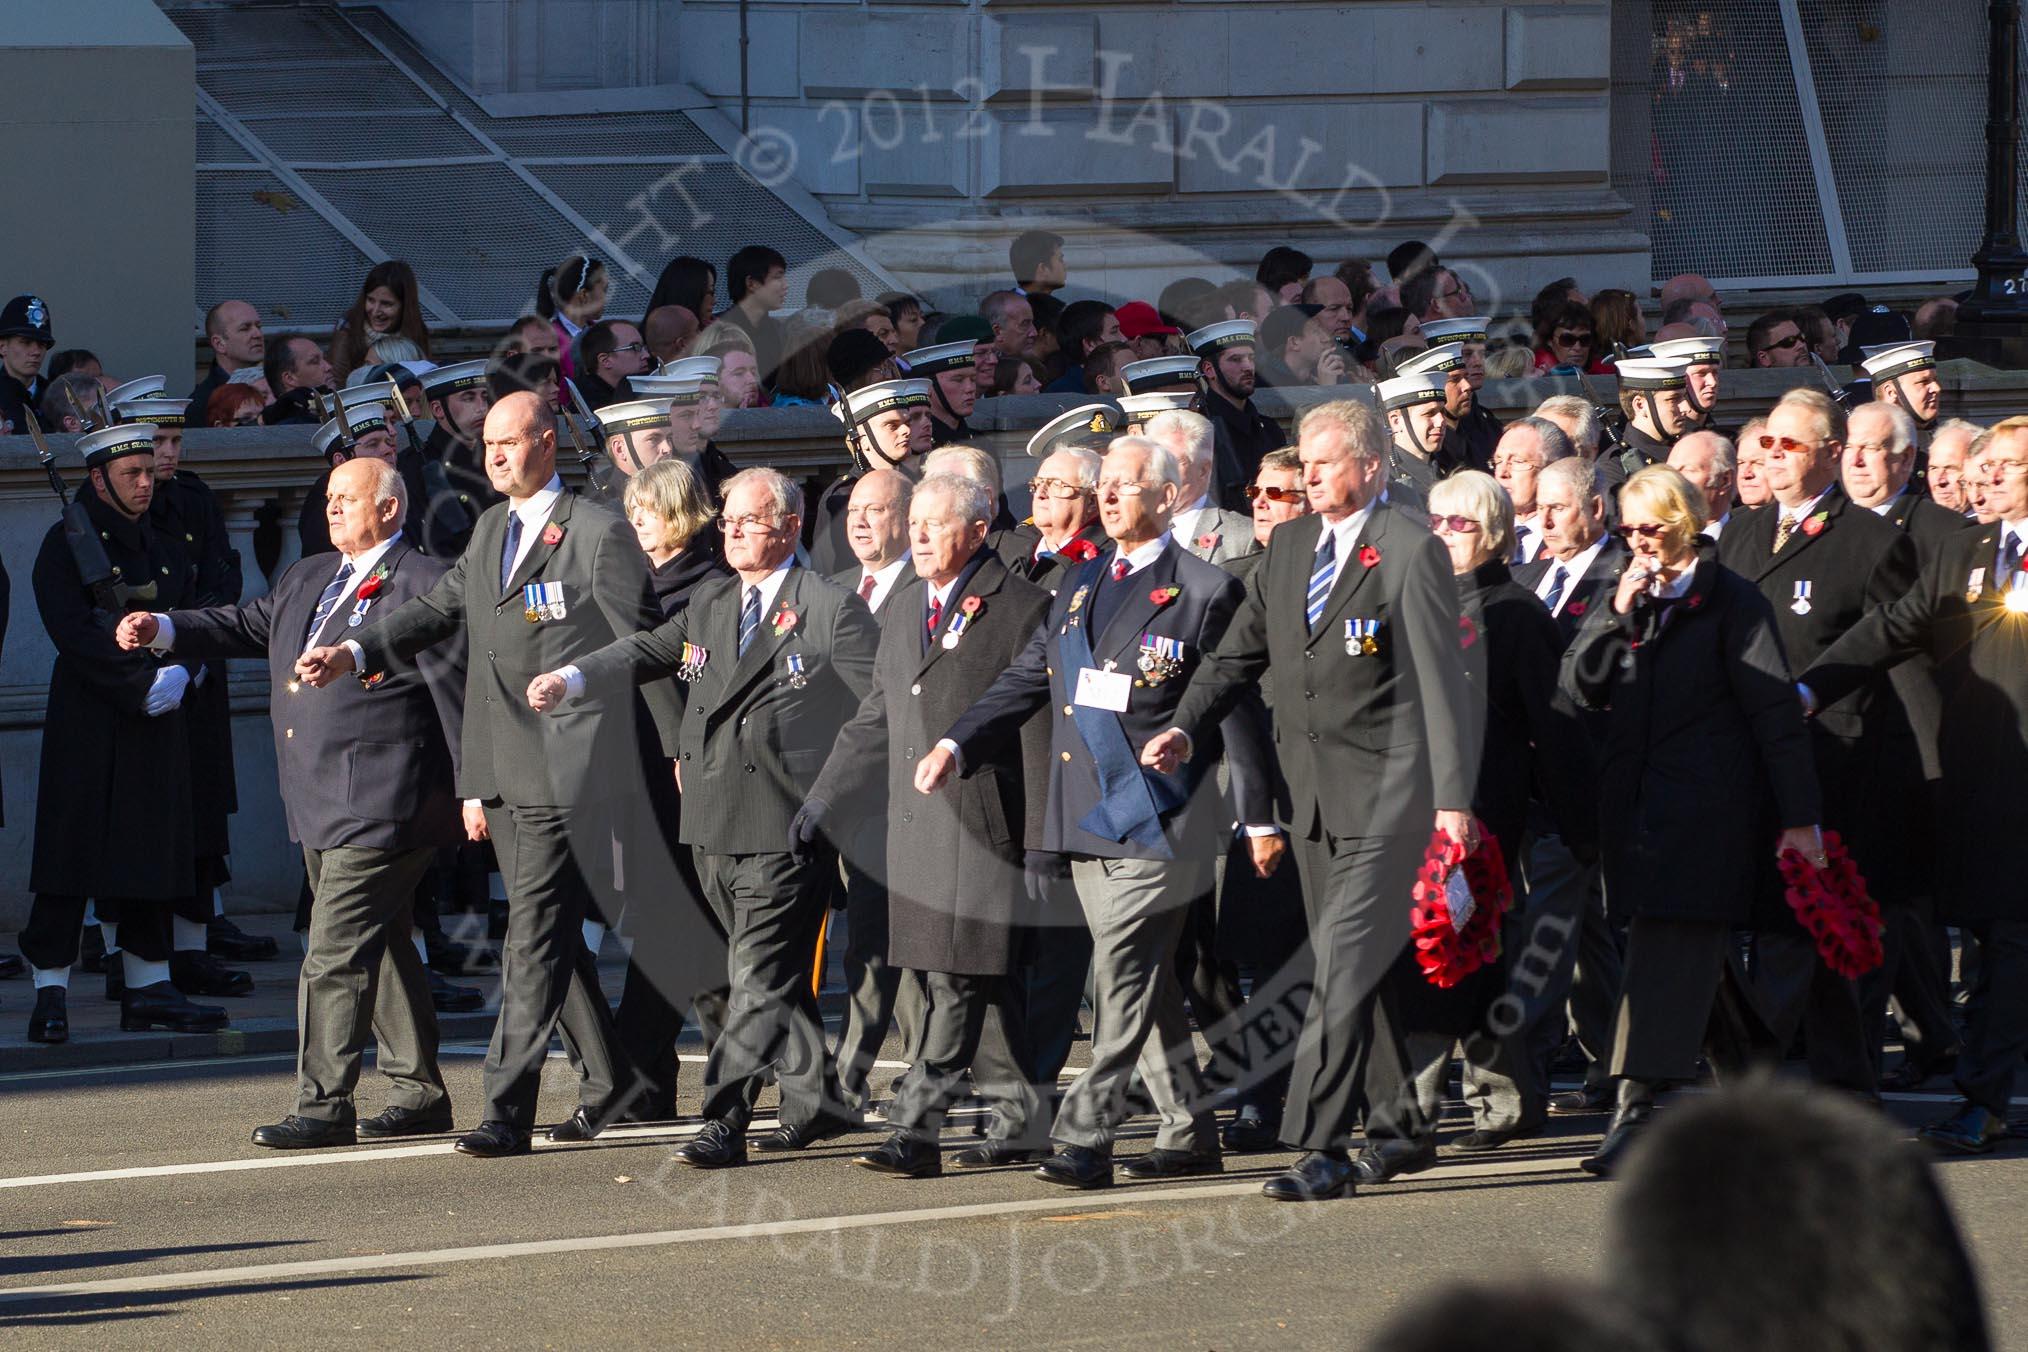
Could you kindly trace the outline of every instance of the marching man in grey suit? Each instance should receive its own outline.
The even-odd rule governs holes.
[[[1050,1133],[1059,1150],[1036,1169],[1041,1180],[1083,1190],[1111,1185],[1113,1133],[1128,1114],[1126,1094],[1137,1066],[1161,1118],[1154,1149],[1123,1167],[1137,1181],[1216,1173],[1223,1169],[1213,1112],[1201,1088],[1174,958],[1193,898],[1207,888],[1236,816],[1249,830],[1256,868],[1271,873],[1285,847],[1273,824],[1271,772],[1261,708],[1238,708],[1204,735],[1201,757],[1178,772],[1146,772],[1136,759],[1147,739],[1173,724],[1176,700],[1203,656],[1220,639],[1243,593],[1235,578],[1185,552],[1169,534],[1181,478],[1174,456],[1146,437],[1122,437],[1110,444],[1096,490],[1111,548],[1065,575],[1046,622],[1036,627],[1022,653],[919,763],[913,783],[925,795],[977,771],[1042,706],[1051,708],[1052,739],[1049,781],[1030,790],[1048,794],[1041,848],[1069,857],[1071,882],[1093,938],[1095,1006],[1092,1065],[1067,1092]],[[1235,815],[1212,776],[1222,745],[1230,753]]]
[[[811,980],[817,942],[837,871],[832,850],[790,848],[790,827],[835,740],[869,688],[878,633],[868,608],[851,592],[796,564],[803,505],[800,488],[773,469],[752,468],[726,481],[722,525],[730,576],[699,584],[688,607],[653,630],[633,634],[534,677],[525,685],[525,704],[565,721],[581,704],[620,697],[634,685],[674,674],[689,686],[676,747],[680,781],[686,785],[681,841],[694,849],[708,899],[730,934],[728,1016],[706,1066],[702,1130],[675,1158],[697,1168],[719,1168],[745,1163],[747,1126],[766,1074],[775,1069],[781,1083],[780,1125],[758,1144],[765,1150],[796,1150],[857,1125],[841,1108]]]
[[[1366,406],[1343,400],[1310,409],[1298,429],[1305,490],[1314,512],[1274,530],[1233,622],[1195,673],[1168,729],[1144,747],[1142,763],[1163,771],[1190,757],[1196,737],[1275,668],[1276,739],[1293,806],[1293,827],[1315,960],[1314,989],[1297,1046],[1282,1140],[1309,1152],[1263,1191],[1276,1200],[1303,1201],[1349,1195],[1357,1182],[1380,1182],[1433,1164],[1434,1148],[1409,1087],[1408,1059],[1386,976],[1409,942],[1411,893],[1431,825],[1473,850],[1479,842],[1470,809],[1480,732],[1460,648],[1458,599],[1445,549],[1421,520],[1377,501],[1386,482],[1389,439],[1377,416]],[[1363,1109],[1367,1144],[1355,1168],[1345,1143]]]
[[[1258,551],[1250,515],[1220,507],[1213,496],[1216,461],[1213,426],[1208,418],[1187,410],[1170,410],[1155,415],[1147,424],[1145,435],[1168,449],[1177,461],[1182,480],[1178,507],[1171,522],[1173,534],[1184,549],[1209,563],[1220,565]]]
[[[597,851],[611,849],[601,798],[628,792],[626,769],[639,764],[633,691],[580,702],[554,718],[537,717],[525,703],[530,679],[658,622],[643,553],[625,521],[568,493],[556,473],[554,420],[535,393],[515,392],[495,403],[484,423],[485,472],[506,499],[481,515],[468,548],[435,587],[335,645],[312,647],[296,663],[300,678],[319,687],[356,670],[364,684],[376,684],[403,661],[443,641],[466,643],[468,654],[459,784],[469,838],[494,840],[508,891],[508,932],[503,951],[501,1007],[484,1068],[487,1100],[481,1125],[457,1141],[458,1151],[482,1158],[528,1153],[541,1077],[551,1031],[558,1031],[581,1080],[577,1112],[549,1132],[550,1141],[587,1141],[623,1109],[624,1057],[581,930],[592,896],[584,868]],[[676,716],[674,690],[666,687],[642,692],[666,738]],[[574,819],[585,838],[572,839]]]
[[[446,645],[393,665],[372,685],[346,683],[322,692],[302,691],[292,669],[303,650],[340,635],[363,633],[402,603],[433,588],[448,566],[416,552],[402,536],[407,494],[400,473],[376,459],[356,459],[340,465],[330,474],[325,515],[335,552],[295,563],[268,594],[246,605],[126,615],[115,634],[122,648],[172,651],[183,659],[266,658],[270,669],[275,750],[290,837],[302,845],[314,898],[298,993],[299,1079],[295,1113],[253,1131],[253,1143],[279,1149],[320,1147],[450,1130],[451,1108],[437,1065],[438,1032],[425,969],[410,933],[414,890],[439,849],[463,839],[454,785],[465,661],[458,645]],[[354,1098],[369,1028],[379,1044],[377,1066],[392,1082],[389,1106],[375,1117],[356,1122]]]

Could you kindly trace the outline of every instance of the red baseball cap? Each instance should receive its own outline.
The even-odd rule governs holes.
[[[1181,330],[1164,322],[1155,307],[1145,302],[1135,301],[1119,306],[1115,313],[1123,336],[1129,341],[1152,335],[1179,335]]]

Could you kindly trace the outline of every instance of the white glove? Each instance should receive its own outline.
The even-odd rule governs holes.
[[[158,669],[144,702],[144,713],[152,718],[179,708],[189,682],[189,674],[182,666],[171,664]]]

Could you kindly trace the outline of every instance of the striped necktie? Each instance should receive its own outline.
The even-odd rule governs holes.
[[[760,623],[760,599],[758,586],[748,586],[739,622],[738,653],[742,656],[747,651]]]
[[[1794,533],[1797,522],[1797,516],[1784,513],[1779,520],[1775,534],[1771,553],[1778,554]]]
[[[1559,561],[1553,567],[1549,589],[1543,600],[1546,607],[1553,615],[1556,611],[1567,586],[1569,574],[1565,565]]]
[[[342,562],[341,567],[334,578],[323,591],[306,631],[303,647],[305,652],[309,649],[346,591],[353,569],[352,562],[348,559]]]
[[[1323,537],[1322,546],[1318,549],[1307,592],[1306,613],[1308,629],[1314,631],[1321,618],[1335,578],[1335,533],[1327,530]]]

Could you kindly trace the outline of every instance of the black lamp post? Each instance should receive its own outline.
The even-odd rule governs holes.
[[[1959,308],[1954,338],[1945,345],[1949,355],[1974,358],[1995,366],[2028,367],[2028,252],[2024,252],[2019,231],[2019,0],[1989,0],[1988,98],[1985,237],[1972,261],[1979,274],[1970,299]]]

